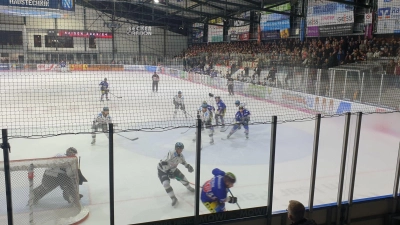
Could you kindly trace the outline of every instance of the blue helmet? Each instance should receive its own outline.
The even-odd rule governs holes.
[[[109,111],[109,108],[108,107],[104,107],[103,110],[104,111]]]
[[[175,149],[184,149],[184,147],[183,143],[179,142],[178,141],[175,145]]]
[[[182,92],[180,91],[178,91],[178,94],[182,94]]]
[[[235,103],[236,106],[239,106],[240,105],[240,101],[238,100],[236,100]]]
[[[208,108],[208,104],[207,103],[203,103],[201,107],[204,108]]]

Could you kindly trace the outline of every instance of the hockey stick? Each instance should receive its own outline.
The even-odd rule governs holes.
[[[121,136],[122,137],[131,141],[134,141],[139,139],[139,137],[133,138],[129,138],[117,133],[117,135]]]
[[[188,181],[188,183],[194,186],[197,186],[193,183]],[[178,177],[175,177],[176,180],[180,181],[182,180]],[[202,188],[202,186],[198,186],[201,188]]]
[[[234,196],[228,187],[228,190],[232,197],[234,197]],[[241,209],[240,205],[236,202],[237,205],[239,209]]]
[[[123,98],[121,96],[117,96],[110,92],[109,91],[110,94],[117,98]]]
[[[188,132],[192,127],[190,127],[185,131],[180,133],[183,134],[184,134]]]

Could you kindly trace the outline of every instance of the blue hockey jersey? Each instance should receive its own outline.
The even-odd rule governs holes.
[[[215,104],[217,104],[217,111],[224,112],[226,108],[226,107],[225,103],[221,100]]]
[[[223,178],[225,174],[225,172],[217,168],[216,168],[211,172],[214,176],[213,178],[209,180],[204,184],[202,188],[201,199],[202,202],[211,202],[218,201],[219,204],[222,205],[227,201],[227,194],[228,190],[226,186]]]
[[[103,81],[98,85],[100,85],[100,89],[103,90],[109,89],[108,88],[108,82],[107,81]]]
[[[246,117],[247,119],[250,115],[250,113],[247,109],[243,109],[243,112],[238,111],[235,115],[235,120],[239,122],[241,122],[245,120]]]

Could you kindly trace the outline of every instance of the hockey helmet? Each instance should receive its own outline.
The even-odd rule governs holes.
[[[180,91],[178,91],[178,94],[182,94],[182,92]]]
[[[103,111],[107,111],[108,113],[109,109],[108,107],[107,107],[103,107]]]
[[[240,105],[240,101],[238,100],[236,100],[235,103],[236,106],[239,106]]]
[[[76,149],[77,148],[71,147],[66,150],[66,155],[68,156],[72,156],[78,153]]]
[[[215,99],[220,99],[220,96],[216,95],[218,96],[215,96]]]
[[[207,104],[208,105],[207,101],[203,101],[202,104]]]
[[[236,177],[233,173],[229,172],[227,172],[224,176],[224,180],[229,182],[231,183],[235,183],[236,181]]]
[[[243,106],[239,106],[239,110],[243,109],[242,110],[245,108]]]
[[[207,103],[203,103],[201,107],[204,108],[208,108],[208,104]]]
[[[184,144],[180,142],[177,142],[175,145],[175,149],[184,149]]]
[[[107,81],[107,78],[104,78],[104,81]]]

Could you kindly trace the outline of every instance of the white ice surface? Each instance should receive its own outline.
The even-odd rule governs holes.
[[[228,106],[227,117],[233,117],[235,99],[246,101],[253,116],[252,121],[267,119],[277,114],[284,119],[305,118],[313,115],[292,109],[238,95],[230,96],[226,92],[162,75],[158,94],[151,93],[150,73],[104,72],[74,72],[69,74],[31,73],[0,73],[1,89],[1,125],[8,127],[11,135],[30,135],[38,130],[43,134],[53,134],[64,128],[72,133],[89,132],[92,118],[104,106],[109,106],[111,115],[118,125],[117,130],[147,128],[152,126],[169,127],[195,124],[193,119],[185,119],[183,114],[178,114],[178,119],[172,120],[173,112],[172,98],[179,89],[184,93],[187,111],[193,115],[203,100],[208,100],[208,92],[220,95]],[[194,215],[194,195],[190,193],[177,181],[171,182],[180,204],[175,208],[170,207],[171,201],[157,177],[157,163],[179,140],[185,144],[184,154],[188,162],[194,166],[195,158],[194,128],[183,134],[187,127],[163,132],[148,132],[138,131],[119,134],[130,138],[140,137],[134,142],[117,135],[114,136],[115,196],[115,224],[125,224],[159,220]],[[241,208],[266,206],[267,200],[270,125],[250,125],[250,140],[244,140],[243,128],[234,134],[232,140],[220,140],[229,133],[215,132],[215,145],[208,145],[208,134],[204,132],[201,171],[201,185],[212,177],[211,170],[216,167],[234,173],[238,180],[232,191],[238,198]],[[78,134],[39,139],[14,138],[9,141],[12,147],[11,160],[31,158],[50,157],[72,146],[78,149],[83,173],[89,181],[82,186],[89,194],[84,196],[91,214],[83,224],[109,224],[109,159],[108,140],[104,134],[97,134],[97,143],[92,147],[90,134]],[[363,198],[391,194],[400,133],[399,114],[364,115],[360,144],[355,193],[354,198]],[[307,204],[309,193],[314,121],[278,124],[273,211],[285,210],[290,199],[297,199]],[[314,204],[336,202],[341,155],[344,117],[322,119]],[[110,102],[100,103],[97,84],[105,77],[109,78],[111,92],[124,98],[117,99],[112,96]],[[347,199],[354,134],[355,117],[352,118],[343,200]],[[181,170],[186,176],[193,183],[196,177],[180,165]],[[15,128],[31,125],[31,130],[19,130]],[[237,209],[236,205],[227,204],[227,210]],[[201,213],[207,213],[204,207],[200,206]]]

